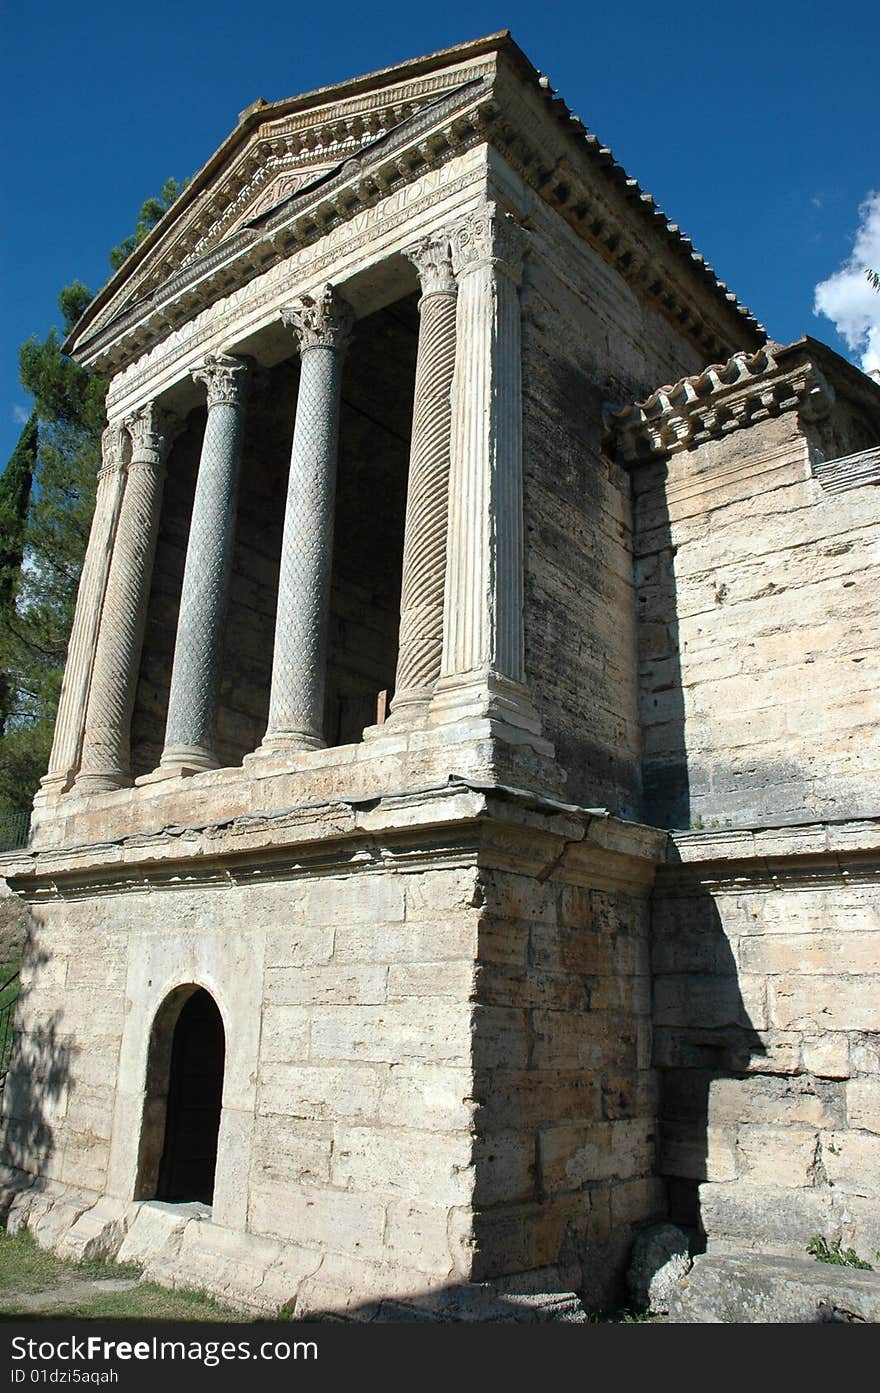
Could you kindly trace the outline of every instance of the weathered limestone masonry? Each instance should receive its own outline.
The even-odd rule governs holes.
[[[878,819],[832,824],[675,834],[673,859],[661,876],[653,914],[654,1057],[662,1078],[660,1170],[669,1179],[672,1214],[680,1223],[701,1225],[714,1251],[743,1247],[802,1257],[807,1239],[819,1232],[870,1259],[880,1246],[880,958],[878,954]]]
[[[633,472],[645,811],[649,820],[685,829],[675,833],[655,888],[653,913],[654,1057],[661,1079],[660,1172],[668,1178],[671,1215],[706,1232],[713,1252],[733,1245],[799,1257],[815,1232],[871,1256],[880,1245],[880,922],[878,784],[878,589],[880,585],[880,392],[870,379],[809,338],[785,348],[772,344],[666,388],[615,416],[618,452]]]
[[[650,1062],[647,890],[662,834],[531,798],[459,786],[440,792],[343,803],[124,842],[98,852],[49,850],[45,879],[23,865],[35,922],[22,1011],[20,1065],[9,1085],[6,1145],[11,1162],[50,1183],[24,1195],[13,1215],[74,1253],[104,1232],[163,1280],[202,1283],[256,1306],[296,1301],[299,1312],[394,1297],[442,1296],[449,1285],[539,1272],[539,1291],[584,1289],[600,1300],[636,1221],[663,1212],[662,1188],[652,1175],[655,1097]],[[139,1204],[156,1139],[149,1057],[153,1021],[182,978],[207,987],[223,1014],[228,1050],[211,1224],[191,1217],[192,1209]]]
[[[633,467],[645,811],[653,822],[674,827],[831,819],[876,813],[880,757],[878,717],[880,597],[878,390],[872,380],[814,341],[807,339],[783,349],[775,344],[665,389],[618,418],[621,452]]]
[[[7,1221],[62,1252],[137,1260],[160,1282],[202,1286],[250,1309],[458,1319],[570,1319],[616,1300],[635,1234],[670,1215],[716,1246],[798,1253],[816,1230],[871,1251],[878,1157],[877,960],[876,647],[879,388],[817,343],[778,347],[504,33],[307,95],[247,108],[233,133],[90,307],[65,349],[110,379],[104,458],[49,769],[35,803],[31,844],[1,866],[31,916],[13,1058],[2,1102]]]

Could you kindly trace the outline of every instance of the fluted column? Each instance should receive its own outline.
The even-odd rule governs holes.
[[[525,684],[523,626],[523,545],[521,342],[519,291],[527,237],[512,219],[490,202],[451,231],[452,259],[458,282],[456,366],[454,380],[442,671],[431,707],[431,719],[441,722],[467,716],[489,716],[538,734],[539,724]]]
[[[167,452],[175,429],[170,419],[152,403],[124,422],[131,439],[131,450],[101,614],[88,699],[80,769],[75,781],[77,791],[89,793],[109,790],[130,784],[130,734],[159,522]]]
[[[351,331],[352,311],[329,284],[315,296],[308,295],[282,312],[282,319],[296,334],[302,359],[283,534],[268,727],[259,753],[317,748],[324,745],[323,716],[341,390],[342,362]]]
[[[397,726],[417,719],[425,712],[434,685],[441,672],[451,420],[451,393],[456,347],[456,283],[450,256],[448,236],[428,238],[405,252],[418,271],[422,288],[405,526],[398,659],[391,723]]]
[[[125,455],[128,445],[128,437],[122,422],[115,422],[107,426],[102,436],[102,462],[98,472],[95,507],[79,585],[76,608],[69,642],[48,770],[42,779],[36,803],[42,803],[68,790],[79,766],[86,714],[86,706],[100,618],[125,480]]]
[[[207,414],[189,534],[175,646],[164,746],[159,768],[182,775],[217,766],[214,731],[225,618],[227,609],[237,510],[238,483],[248,365],[244,359],[224,355],[207,357],[203,366],[192,373],[193,378],[207,388]]]

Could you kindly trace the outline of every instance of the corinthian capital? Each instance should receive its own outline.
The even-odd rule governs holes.
[[[218,405],[242,406],[248,375],[248,361],[223,353],[222,355],[207,355],[202,366],[193,370],[191,374],[193,380],[206,386],[208,408]]]
[[[528,242],[526,233],[512,217],[490,202],[454,226],[449,233],[453,269],[459,277],[480,266],[491,265],[518,283],[522,277],[522,268]]]
[[[450,239],[448,234],[439,234],[425,238],[413,245],[404,249],[404,254],[413,264],[418,272],[423,296],[438,293],[455,294],[457,287],[450,254]]]
[[[326,347],[342,352],[349,342],[354,318],[352,308],[328,283],[316,295],[306,294],[290,306],[281,309],[282,322],[293,330],[298,339],[301,352],[314,347]]]
[[[123,468],[126,437],[124,422],[115,422],[108,425],[102,433],[101,442],[101,465],[98,472],[99,479]]]
[[[131,466],[137,463],[159,465],[163,463],[181,423],[175,415],[151,402],[125,419],[123,424],[131,439],[132,445]]]

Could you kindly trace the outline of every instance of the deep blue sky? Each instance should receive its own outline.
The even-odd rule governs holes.
[[[778,340],[810,332],[846,352],[830,321],[812,314],[814,286],[848,258],[865,195],[880,188],[880,37],[875,0],[769,0],[710,5],[551,3],[367,4],[164,0],[127,6],[102,0],[47,0],[7,13],[3,78],[6,140],[2,261],[4,331],[0,367],[0,467],[14,444],[27,398],[17,381],[17,346],[30,333],[44,334],[57,319],[58,289],[77,276],[96,291],[108,275],[107,250],[132,230],[138,206],[171,175],[182,178],[198,170],[235,124],[238,112],[260,96],[274,100],[506,27],[586,124],[601,137]]]

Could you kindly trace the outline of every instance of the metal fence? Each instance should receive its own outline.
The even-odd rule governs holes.
[[[30,818],[28,811],[6,815],[0,818],[0,852],[16,850],[27,846]]]

